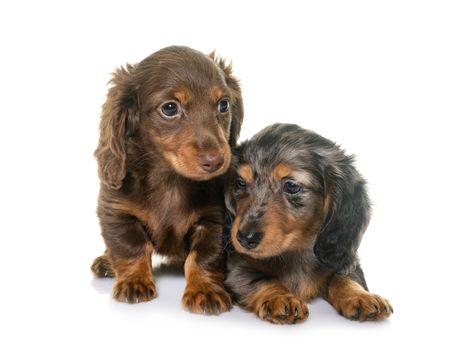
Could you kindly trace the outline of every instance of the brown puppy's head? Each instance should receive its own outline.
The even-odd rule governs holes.
[[[224,173],[229,166],[231,157],[230,146],[234,146],[238,137],[243,117],[243,105],[238,81],[232,76],[231,69],[222,59],[217,58],[212,54],[208,56],[187,47],[173,46],[158,51],[137,64],[117,69],[113,76],[107,100],[103,106],[100,128],[101,132],[99,145],[95,153],[98,160],[101,181],[112,188],[119,188],[126,174],[126,164],[133,157],[140,161],[158,153],[165,164],[181,176],[196,180],[206,180]]]
[[[266,258],[280,255],[287,251],[314,249],[318,259],[329,267],[343,271],[351,266],[355,260],[355,254],[361,237],[369,221],[369,204],[363,180],[352,165],[353,159],[345,155],[341,149],[332,142],[312,132],[290,124],[275,124],[264,129],[247,142],[235,149],[232,167],[226,192],[226,205],[232,215],[231,240],[234,247],[238,252],[257,258]]]

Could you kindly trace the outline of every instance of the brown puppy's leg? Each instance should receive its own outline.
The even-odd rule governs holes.
[[[117,300],[132,303],[147,301],[151,300],[157,296],[157,292],[156,287],[152,273],[151,257],[153,249],[149,242],[144,249],[141,255],[130,258],[123,258],[113,257],[113,267],[116,272],[116,282],[113,288],[113,295]]]
[[[231,308],[231,298],[225,289],[223,284],[224,276],[224,269],[222,257],[221,225],[211,224],[197,226],[191,238],[191,248],[184,265],[186,281],[186,286],[182,301],[183,306],[189,311],[196,313],[217,314],[227,311]]]
[[[261,319],[269,321],[278,324],[291,324],[305,321],[308,317],[309,313],[308,308],[304,301],[296,296],[278,281],[272,280],[271,281],[261,282],[252,290],[247,295],[243,296],[240,302],[246,309],[253,312]]]
[[[330,282],[327,293],[327,299],[340,314],[349,319],[364,321],[373,320],[381,320],[388,317],[393,313],[393,309],[389,301],[378,295],[372,294],[365,290],[364,288],[347,276],[335,275]]]
[[[99,276],[101,276],[108,272],[112,271],[117,279],[113,287],[113,297],[118,300],[124,302],[133,303],[152,300],[157,294],[156,286],[152,274],[151,256],[153,251],[152,245],[148,239],[142,224],[134,216],[117,213],[114,211],[107,211],[100,207],[98,211],[101,220],[102,232],[107,248],[105,254],[95,260],[92,266],[92,270]]]

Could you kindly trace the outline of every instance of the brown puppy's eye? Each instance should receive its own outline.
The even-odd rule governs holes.
[[[229,101],[227,99],[223,99],[219,101],[218,106],[218,111],[221,113],[226,113],[229,109],[229,105],[230,107]]]
[[[179,110],[178,106],[176,102],[171,101],[164,103],[161,107],[161,111],[166,117],[170,117],[170,118],[175,116],[178,114]]]
[[[293,195],[299,193],[301,189],[301,186],[293,181],[289,180],[284,183],[283,191],[285,192],[285,193]]]

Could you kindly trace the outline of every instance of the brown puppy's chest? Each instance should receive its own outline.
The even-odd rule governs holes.
[[[183,204],[176,201],[163,201],[158,203],[154,203],[149,210],[148,219],[145,225],[154,247],[157,253],[169,256],[182,256],[184,252],[184,241],[186,236],[193,226],[200,219],[200,213],[189,206]]]
[[[164,186],[160,186],[153,191],[152,195],[148,197],[146,211],[143,221],[155,249],[157,253],[169,256],[181,256],[184,254],[185,242],[195,225],[199,225],[206,220],[212,221],[216,220],[222,222],[223,209],[222,194],[222,190],[215,181],[203,182],[194,182],[181,180],[179,181],[168,181]]]
[[[168,256],[179,257],[184,256],[185,241],[195,225],[200,225],[206,221],[223,223],[223,194],[220,179],[202,182],[192,181],[171,174],[171,176],[162,176],[158,179],[133,176],[126,178],[124,190],[131,189],[126,196],[116,197],[106,205],[132,216],[139,220],[146,231],[157,253]]]

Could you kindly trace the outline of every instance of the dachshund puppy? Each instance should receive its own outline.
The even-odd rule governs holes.
[[[276,323],[294,323],[303,321],[309,316],[306,302],[318,296],[325,298],[342,315],[350,319],[365,320],[382,320],[394,312],[389,302],[380,296],[369,293],[356,253],[363,234],[367,227],[371,211],[364,180],[353,166],[353,157],[347,155],[334,143],[312,132],[290,124],[275,124],[266,128],[236,149],[226,191],[226,203],[231,219],[231,227],[225,230],[228,253],[226,285],[240,306],[256,314],[259,318]]]
[[[93,262],[91,269],[99,277],[116,276],[112,294],[117,300],[132,303],[151,300],[156,297],[157,291],[152,271],[151,257],[153,252],[184,262],[184,269],[187,283],[182,302],[190,312],[215,314],[231,309],[231,298],[223,286],[224,272],[222,237],[225,210],[222,174],[228,169],[231,159],[231,147],[236,144],[243,118],[243,105],[239,83],[232,75],[231,66],[212,54],[208,56],[187,47],[172,46],[158,51],[137,64],[118,69],[114,73],[108,95],[102,109],[99,144],[95,153],[97,159],[101,184],[97,210],[106,247],[105,253]]]

